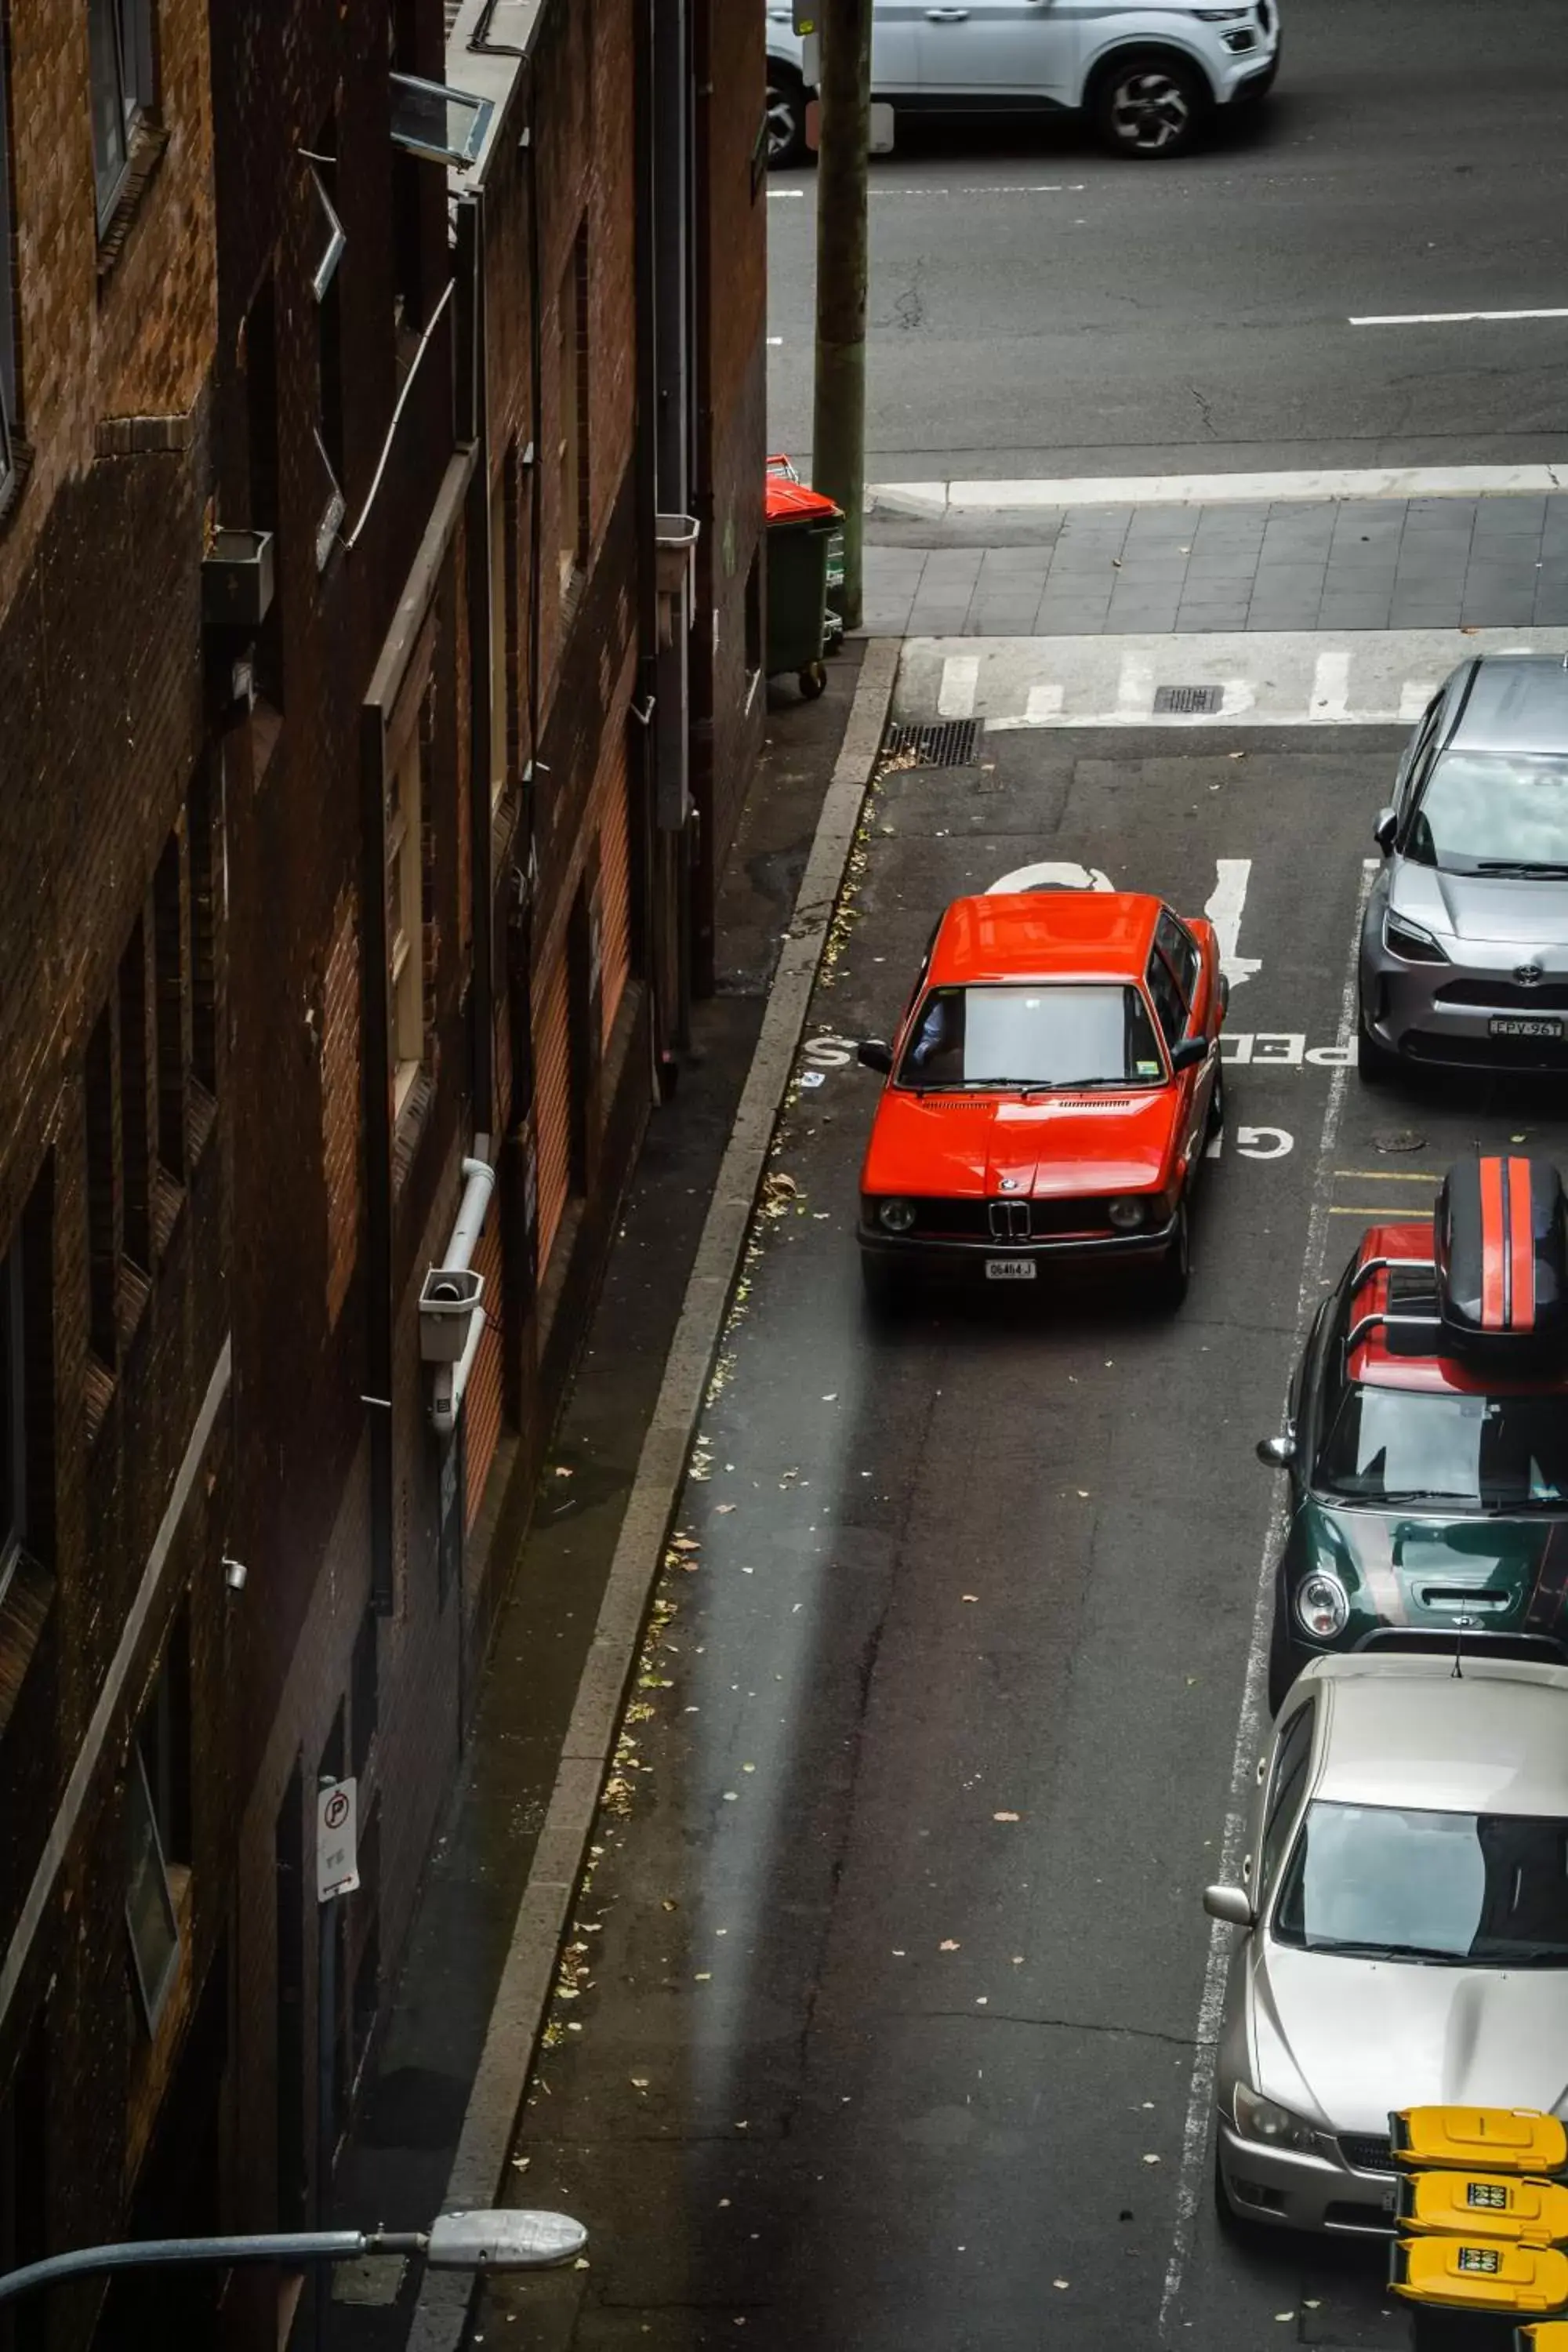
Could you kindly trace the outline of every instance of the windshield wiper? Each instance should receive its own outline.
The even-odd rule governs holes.
[[[1382,1959],[1407,1960],[1420,1964],[1454,1967],[1473,1964],[1472,1956],[1467,1953],[1452,1953],[1408,1944],[1373,1942],[1312,1941],[1309,1937],[1307,1948],[1316,1954]]]
[[[1540,863],[1521,861],[1484,860],[1477,862],[1474,870],[1478,874],[1526,878],[1538,877],[1544,878],[1561,878],[1568,875],[1568,863]]]

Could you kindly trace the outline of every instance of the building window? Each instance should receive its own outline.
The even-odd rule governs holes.
[[[324,570],[346,510],[343,487],[345,470],[340,265],[347,240],[336,209],[335,121],[329,117],[317,139],[310,168],[320,211],[322,243],[310,284],[317,307],[318,394],[317,446],[328,478],[329,494],[318,529],[315,550],[318,571]]]
[[[178,1972],[180,1957],[179,1895],[187,1878],[190,1852],[190,1709],[188,1602],[174,1620],[165,1654],[132,1743],[127,1788],[127,1870],[125,1908],[137,1998],[147,2032],[154,2032]]]
[[[0,496],[4,495],[15,465],[14,446],[19,425],[16,338],[16,288],[13,281],[13,248],[7,48],[8,29],[4,8],[0,6]]]
[[[511,761],[511,708],[510,657],[513,566],[510,561],[509,530],[514,508],[510,488],[513,454],[510,447],[489,496],[490,694],[490,759],[492,807],[500,801],[507,788]]]
[[[569,589],[576,573],[586,565],[590,544],[588,434],[587,429],[588,367],[588,271],[586,221],[579,226],[558,299],[558,378],[560,410],[558,457],[559,567],[563,590]]]
[[[400,1111],[424,1058],[423,886],[422,865],[422,725],[415,729],[388,781],[385,811],[386,908],[391,1000],[391,1047],[395,1111]]]
[[[132,135],[138,117],[153,105],[153,0],[88,0],[89,60],[98,223],[101,232],[112,215],[129,169]]]
[[[0,1594],[8,1583],[26,1535],[26,1447],[24,1293],[21,1239],[19,1235],[0,1263]]]

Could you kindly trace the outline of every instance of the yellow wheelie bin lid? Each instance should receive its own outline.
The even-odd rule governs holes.
[[[1552,2320],[1523,2326],[1515,2332],[1515,2352],[1568,2352],[1568,2321]]]
[[[1409,2170],[1445,2166],[1477,2171],[1553,2175],[1568,2167],[1568,2131],[1557,2117],[1532,2110],[1433,2105],[1397,2111],[1390,2115],[1391,2143],[1395,2162]]]
[[[1407,2174],[1399,2182],[1395,2209],[1401,2231],[1414,2235],[1438,2232],[1476,2240],[1503,2241],[1542,2247],[1568,2242],[1568,2189],[1560,2184],[1525,2178],[1443,2170]]]
[[[1558,2314],[1568,2310],[1568,2258],[1556,2250],[1438,2235],[1396,2240],[1390,2261],[1390,2285],[1401,2297],[1427,2306],[1484,2314]]]

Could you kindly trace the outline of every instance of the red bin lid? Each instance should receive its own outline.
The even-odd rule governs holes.
[[[765,487],[765,518],[768,522],[829,518],[838,520],[840,511],[833,500],[798,480],[787,457],[776,457],[768,459]]]

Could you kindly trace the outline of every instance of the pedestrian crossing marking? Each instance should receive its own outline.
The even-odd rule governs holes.
[[[1463,659],[1479,654],[1528,650],[1568,655],[1567,630],[1456,630],[1214,634],[1007,638],[909,638],[903,647],[892,716],[910,724],[974,717],[992,733],[1070,728],[1409,726],[1421,715],[1443,677]],[[1218,688],[1219,708],[1208,712],[1154,710],[1156,693],[1164,686]]]

